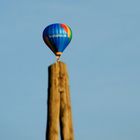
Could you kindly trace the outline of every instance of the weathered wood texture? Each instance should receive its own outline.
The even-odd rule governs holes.
[[[68,75],[67,68],[65,64],[61,62],[60,65],[59,80],[59,84],[60,100],[60,120],[61,136],[62,140],[74,140],[73,128],[72,125],[72,115],[70,99],[69,84],[69,80]]]
[[[70,99],[69,85],[69,81],[67,69],[66,64],[63,64],[65,63],[59,61],[49,67],[49,79],[48,98],[48,120],[47,125],[48,123],[47,130],[47,134],[46,136],[47,140],[58,140],[59,138],[59,127],[60,129],[61,135],[61,139],[64,140],[74,140],[74,135],[72,123],[72,115]],[[60,128],[59,126],[60,123]]]
[[[48,89],[48,115],[47,128],[47,132],[46,139],[49,140],[58,140],[59,136],[59,124],[60,108],[60,102],[59,85],[59,81],[58,83],[59,77],[59,64],[57,63],[54,64],[49,67],[49,79],[48,84],[49,82]]]

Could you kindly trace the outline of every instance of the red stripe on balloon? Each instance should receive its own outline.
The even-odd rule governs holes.
[[[68,33],[68,29],[66,25],[65,24],[61,24],[61,26],[66,32],[67,33]]]

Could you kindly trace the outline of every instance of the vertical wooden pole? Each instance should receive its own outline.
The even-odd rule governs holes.
[[[69,85],[69,81],[67,69],[66,64],[65,64],[62,62],[56,62],[56,63],[50,66],[49,69],[49,78],[48,97],[48,114],[47,131],[46,140],[58,140],[59,138],[59,121],[60,123],[60,128],[61,136],[61,140],[74,140],[73,128],[72,123],[72,115],[70,99]]]
[[[49,81],[48,90],[48,114],[47,129],[46,140],[58,140],[59,138],[59,124],[60,108],[60,96],[58,88],[59,90],[59,80],[58,82],[59,76],[59,67],[58,63],[56,63],[52,65],[49,68],[49,79],[48,83]]]
[[[60,100],[60,122],[61,132],[61,136],[62,140],[74,140],[73,128],[72,123],[72,115],[70,99],[69,85],[69,81],[67,69],[66,64],[65,64],[61,62],[60,61],[60,65],[59,80],[59,84]]]

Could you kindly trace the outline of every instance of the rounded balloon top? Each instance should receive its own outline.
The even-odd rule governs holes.
[[[52,24],[46,27],[43,32],[43,39],[47,46],[52,50],[55,55],[56,55],[57,59],[59,59],[61,55],[70,42],[72,38],[72,31],[70,27],[68,25],[59,23],[54,23],[56,24]]]

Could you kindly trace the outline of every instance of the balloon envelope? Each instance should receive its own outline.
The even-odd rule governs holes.
[[[46,27],[43,32],[43,39],[47,46],[53,51],[56,56],[60,56],[65,49],[68,45],[70,42],[72,38],[72,32],[70,28],[70,27],[65,24],[55,23],[57,24],[52,24]]]

